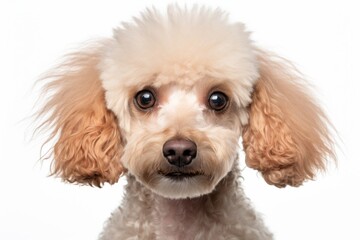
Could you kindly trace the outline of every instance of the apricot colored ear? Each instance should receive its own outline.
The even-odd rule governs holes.
[[[252,98],[252,103],[249,108],[249,122],[243,132],[243,144],[246,155],[246,162],[249,167],[259,170],[268,184],[283,188],[287,185],[298,186],[302,184],[304,180],[313,179],[317,170],[324,170],[327,156],[334,157],[333,148],[333,142],[330,135],[329,128],[330,124],[324,113],[310,93],[305,81],[300,78],[292,65],[261,51],[258,57],[260,64],[260,77],[255,87]]]
[[[58,137],[57,143],[55,144],[53,153],[54,157],[52,174],[59,176],[64,180],[73,183],[77,183],[93,185],[100,187],[104,182],[115,183],[123,172],[123,168],[120,162],[120,157],[122,150],[122,146],[120,133],[115,115],[110,110],[106,108],[104,93],[99,77],[99,70],[96,68],[99,61],[99,53],[100,49],[94,49],[87,51],[74,53],[68,56],[67,61],[49,73],[44,80],[49,81],[44,87],[44,91],[51,94],[47,99],[45,106],[40,111],[38,115],[48,117],[40,127],[48,126],[54,129],[49,139]]]

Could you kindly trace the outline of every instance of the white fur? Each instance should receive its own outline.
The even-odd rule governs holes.
[[[175,5],[170,5],[166,15],[161,15],[157,10],[147,10],[140,18],[136,18],[130,23],[124,23],[114,30],[114,38],[107,45],[100,66],[103,85],[106,91],[107,106],[116,113],[122,116],[127,110],[128,89],[135,86],[140,88],[150,84],[157,86],[174,81],[179,81],[183,84],[190,84],[204,76],[219,79],[226,79],[232,86],[237,94],[234,100],[244,108],[251,102],[250,96],[254,83],[259,76],[255,56],[249,38],[249,33],[245,31],[244,25],[239,23],[229,23],[226,14],[219,9],[213,10],[206,8],[195,7],[191,9],[181,9]],[[241,120],[246,124],[246,117]],[[129,126],[123,125],[124,131]]]
[[[178,124],[177,128],[181,128],[184,124],[199,128],[203,125],[204,127],[205,121],[203,115],[203,110],[206,108],[200,104],[197,100],[196,95],[192,92],[188,92],[181,90],[175,91],[169,96],[169,99],[166,104],[160,106],[159,112],[156,121],[155,125],[161,128],[165,128],[170,125],[174,125]],[[179,119],[183,122],[183,118],[187,118],[189,120],[185,123],[179,124],[177,119]]]

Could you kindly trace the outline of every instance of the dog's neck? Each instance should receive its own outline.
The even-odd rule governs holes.
[[[157,236],[175,236],[171,239],[188,239],[183,236],[194,236],[195,232],[204,227],[211,230],[211,225],[217,222],[228,222],[233,211],[234,201],[239,203],[244,197],[244,195],[238,181],[239,175],[237,166],[234,166],[233,170],[228,173],[219,183],[212,193],[195,198],[185,199],[171,199],[165,198],[154,193],[135,180],[135,178],[131,176],[128,177],[128,185],[132,190],[137,189],[136,193],[136,197],[130,196],[129,200],[142,199],[142,204],[145,205],[145,209],[151,209],[147,214],[152,215],[152,223],[157,232]],[[126,193],[133,195],[133,190]]]
[[[236,180],[233,172],[230,172],[217,186],[215,190],[209,194],[195,198],[185,199],[169,199],[156,195],[154,198],[155,204],[157,211],[156,215],[158,218],[158,231],[160,231],[160,236],[179,236],[173,239],[189,239],[196,234],[202,226],[204,228],[211,228],[211,226],[205,226],[208,225],[214,224],[214,222],[226,222],[221,220],[228,215],[226,211],[229,210],[226,206],[228,199],[232,197],[236,192]]]

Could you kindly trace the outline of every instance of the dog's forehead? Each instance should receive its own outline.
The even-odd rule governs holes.
[[[170,66],[164,67],[160,73],[156,74],[151,82],[154,87],[159,88],[162,86],[171,85],[176,85],[181,86],[184,88],[188,87],[192,87],[195,85],[205,81],[206,79],[211,77],[206,76],[203,71],[189,67],[180,65],[179,64],[175,64]]]

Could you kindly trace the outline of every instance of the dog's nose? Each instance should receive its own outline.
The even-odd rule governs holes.
[[[166,142],[163,147],[163,153],[164,157],[168,160],[169,163],[178,167],[182,167],[187,165],[190,164],[197,154],[197,148],[196,144],[192,141],[183,139],[173,139]]]

